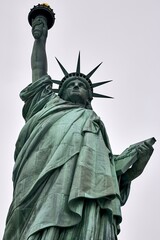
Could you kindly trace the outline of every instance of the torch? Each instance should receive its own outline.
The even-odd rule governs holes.
[[[41,16],[45,18],[47,22],[47,26],[49,30],[54,24],[55,20],[55,14],[51,8],[47,3],[41,3],[43,4],[39,4],[33,7],[30,11],[28,15],[28,20],[30,25],[32,26],[33,21],[36,17]],[[42,31],[40,31],[40,32],[37,36],[38,39],[41,35]]]

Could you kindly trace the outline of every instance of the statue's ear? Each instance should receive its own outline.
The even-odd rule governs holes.
[[[58,94],[61,98],[65,100],[66,98],[66,91],[63,89],[64,90],[59,93],[61,94]]]

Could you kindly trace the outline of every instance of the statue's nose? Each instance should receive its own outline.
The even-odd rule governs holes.
[[[77,83],[75,83],[74,86],[74,88],[79,88],[79,84]]]

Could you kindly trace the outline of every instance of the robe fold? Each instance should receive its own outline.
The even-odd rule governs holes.
[[[30,85],[22,91],[20,95],[25,104],[23,110],[23,116],[26,122],[20,133],[16,144],[15,155],[15,164],[13,174],[13,181],[14,187],[13,200],[9,210],[4,237],[4,240],[14,240],[41,239],[36,237],[37,234],[47,229],[48,233],[50,228],[63,229],[71,229],[80,225],[84,216],[86,210],[88,217],[93,211],[97,217],[96,211],[98,210],[104,219],[103,223],[98,226],[94,222],[95,228],[99,228],[107,229],[107,224],[110,224],[112,230],[111,237],[105,240],[114,240],[119,230],[119,225],[121,221],[121,197],[115,167],[114,157],[112,153],[106,131],[102,122],[93,110],[83,108],[80,106],[65,101],[57,96],[52,89],[52,81],[48,75]],[[96,238],[86,238],[87,240],[91,239],[98,240],[106,238],[100,236],[102,229],[93,234]],[[57,238],[47,236],[45,239],[49,240],[58,239],[67,239],[72,240],[71,237]],[[125,192],[123,189],[123,195],[126,200],[130,186],[126,186]],[[84,240],[82,236],[78,238]],[[75,230],[75,236],[78,234]],[[73,239],[77,239],[74,235]]]

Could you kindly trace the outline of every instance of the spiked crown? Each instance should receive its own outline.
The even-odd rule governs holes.
[[[59,85],[59,89],[54,89],[54,90],[61,98],[62,94],[62,93],[65,88],[66,83],[70,82],[68,81],[72,81],[75,79],[79,79],[79,80],[84,82],[87,84],[90,91],[90,100],[94,99],[93,98],[93,97],[104,98],[112,98],[112,97],[100,94],[93,92],[93,90],[94,88],[107,83],[111,82],[112,80],[105,81],[101,82],[93,83],[91,82],[90,77],[92,76],[102,63],[99,64],[92,70],[86,75],[80,72],[80,54],[79,52],[78,58],[76,72],[68,73],[66,69],[64,67],[59,61],[56,57],[56,59],[61,69],[64,74],[64,76],[62,80],[52,80],[52,82]]]

